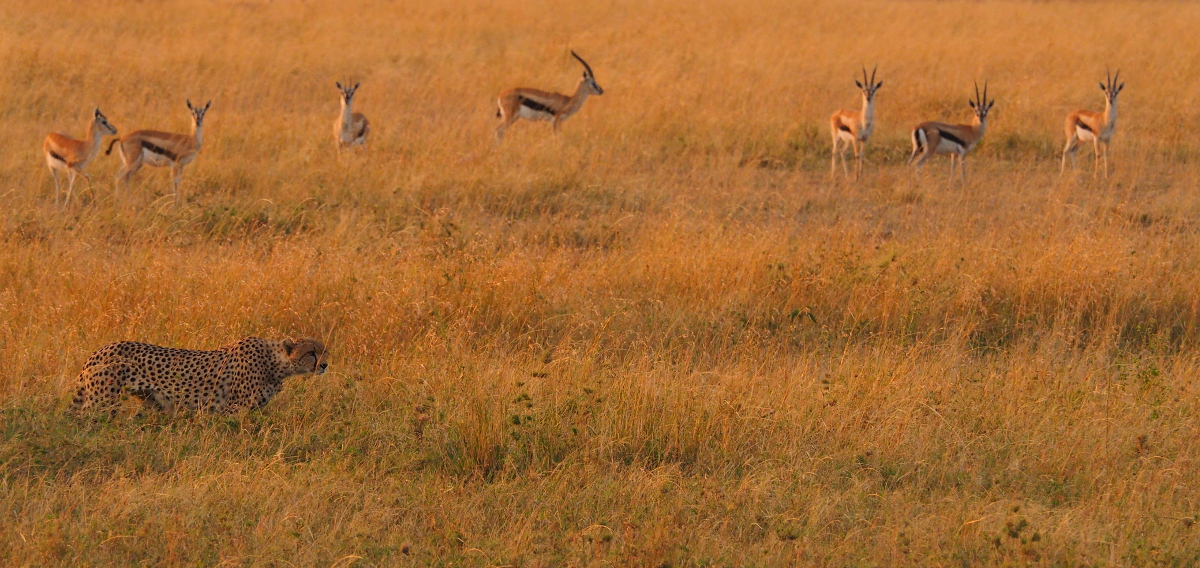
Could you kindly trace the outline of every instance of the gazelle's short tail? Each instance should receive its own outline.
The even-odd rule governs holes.
[[[911,164],[913,161],[922,151],[926,147],[928,143],[927,135],[922,128],[919,127],[914,129],[912,136],[913,151],[907,163]]]
[[[113,140],[112,140],[108,148],[105,153],[105,155],[110,155],[114,146],[120,142],[120,139],[115,139]]]

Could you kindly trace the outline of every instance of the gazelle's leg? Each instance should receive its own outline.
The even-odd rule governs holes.
[[[953,184],[955,169],[955,161],[958,153],[949,153],[950,162],[949,185]]]
[[[118,177],[126,184],[129,182],[133,175],[137,173],[141,168],[143,164],[141,159],[138,160],[130,164],[124,168],[118,173]]]
[[[830,180],[836,180],[836,170],[837,158],[840,141],[840,139],[835,128],[832,135],[831,159]]]
[[[180,187],[181,187],[181,181],[183,166],[176,162],[172,164],[171,170],[173,181],[175,196],[176,203],[182,203],[182,199]]]
[[[1077,165],[1075,162],[1075,147],[1077,140],[1077,136],[1073,134],[1070,134],[1062,153],[1062,158],[1060,168],[1060,175],[1065,174],[1065,166],[1068,156],[1070,156],[1074,167],[1077,169]]]
[[[81,170],[76,170],[76,174],[84,178],[88,185],[88,191],[91,192],[91,187],[90,176],[85,172]]]
[[[134,158],[127,155],[123,144],[118,147],[123,165],[122,169],[116,174],[114,186],[114,196],[119,196],[119,191],[122,184],[127,186],[133,175],[142,168],[143,156],[141,150]]]
[[[73,192],[73,185],[75,181],[76,177],[76,172],[72,169],[68,168],[67,172],[68,178],[68,188],[63,205],[65,209],[65,207],[69,207],[72,198]]]
[[[915,163],[915,170],[916,178],[919,185],[920,182],[920,170],[923,165],[933,153],[927,148],[920,156]]]
[[[50,170],[54,179],[55,185],[55,193],[54,195],[56,208],[59,204],[60,190],[60,183],[56,168],[50,167]]]
[[[504,113],[501,123],[497,128],[495,132],[497,142],[501,141],[506,131],[517,119],[516,113]]]
[[[1099,141],[1098,137],[1093,137],[1094,155],[1094,170],[1093,175],[1094,179],[1098,177],[1099,168],[1100,164],[1100,158]]]
[[[1103,162],[1104,171],[1104,175],[1105,179],[1108,179],[1108,172],[1109,168],[1108,163],[1109,143],[1105,142],[1103,146],[1104,150],[1103,154],[1104,164]]]
[[[854,147],[856,163],[856,168],[854,178],[856,180],[860,179],[865,149],[865,143],[856,140]]]
[[[965,162],[965,151],[959,154],[958,163],[959,161],[959,170],[961,175],[961,179],[964,185],[966,181]]]

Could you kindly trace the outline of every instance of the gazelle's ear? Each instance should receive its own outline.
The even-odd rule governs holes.
[[[283,341],[283,346],[285,350],[285,354],[289,357],[292,357],[295,349],[295,344],[292,340],[288,339]]]
[[[194,110],[194,108],[191,102],[190,103],[190,99],[189,98],[186,102],[189,109],[190,110]]]
[[[1114,94],[1118,93],[1122,91],[1125,84],[1126,83],[1121,83],[1116,90]]]
[[[204,108],[205,112],[206,111],[211,107],[211,100],[209,100],[206,104]]]
[[[353,89],[356,90],[358,89],[361,84],[360,82],[356,82],[356,83]]]
[[[976,108],[976,104],[975,101],[969,99],[968,102],[969,106],[972,108]]]
[[[343,88],[340,82],[339,80],[339,82],[335,82],[335,84],[340,91]]]
[[[989,102],[987,106],[987,110],[991,111],[990,110],[995,103],[995,100],[993,100]]]
[[[1100,82],[1099,85],[1100,89],[1105,92],[1107,93],[1107,88],[1103,82]]]
[[[99,107],[95,108],[94,115],[97,118],[101,117],[103,116],[99,108],[97,108]]]
[[[858,88],[862,89],[864,88],[862,83],[860,81],[856,80],[855,79],[855,83]]]
[[[880,81],[879,83],[875,85],[874,89],[877,90],[882,87],[883,83],[883,81]]]

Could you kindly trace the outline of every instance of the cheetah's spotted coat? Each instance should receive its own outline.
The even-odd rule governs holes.
[[[88,358],[78,379],[78,388],[72,403],[72,410],[111,409],[118,401],[123,390],[141,399],[149,406],[169,412],[184,408],[230,414],[263,406],[280,390],[284,378],[298,374],[323,373],[327,367],[324,346],[315,339],[277,341],[248,337],[213,351],[177,349],[136,342],[118,342],[102,347]]]

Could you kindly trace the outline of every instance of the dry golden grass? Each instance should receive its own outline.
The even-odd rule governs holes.
[[[675,0],[640,2],[150,2],[62,3],[11,0],[1,4],[0,271],[0,560],[11,565],[918,566],[1191,566],[1200,562],[1199,418],[1200,120],[1200,4],[1179,2],[834,2]],[[137,415],[132,404],[112,420],[76,421],[66,414],[73,381],[86,355],[109,341],[128,339],[208,349],[247,335],[324,337],[331,349],[330,374],[292,379],[265,409],[239,417]],[[117,159],[101,156],[90,169],[96,183],[70,211],[57,210],[38,148],[47,131],[79,132],[95,104],[121,129],[187,129],[185,99],[213,101],[200,158],[185,172],[186,203],[173,205],[165,170],[145,168],[121,201],[110,192]],[[945,158],[932,163],[921,187],[904,167],[910,126],[929,118],[965,120],[972,80],[987,78],[997,102],[985,141],[969,158],[969,183],[947,188]],[[1109,182],[1092,182],[1087,151],[1076,179],[1057,177],[1062,117],[1078,105],[1099,110],[1105,65],[1127,76]],[[569,48],[588,58],[605,90],[552,137],[546,124],[519,123],[500,147],[491,143],[496,92],[518,84],[568,91],[580,74]],[[828,114],[858,101],[851,80],[861,64],[878,63],[883,83],[864,181],[828,182]],[[334,80],[362,80],[356,106],[374,126],[370,150],[336,159],[329,126],[338,110]]]

